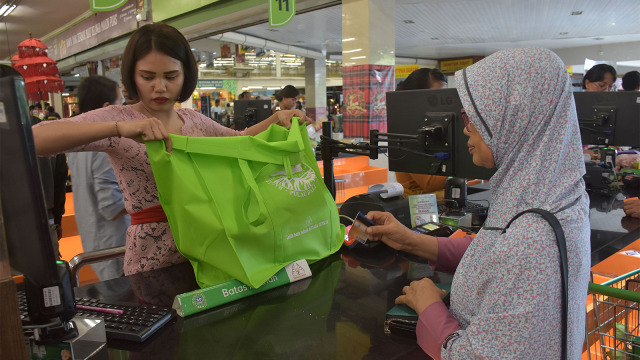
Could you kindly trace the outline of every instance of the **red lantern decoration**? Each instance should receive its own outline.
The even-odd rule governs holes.
[[[30,38],[23,41],[18,45],[18,54],[11,59],[13,67],[20,72],[25,79],[25,88],[28,99],[32,101],[44,101],[49,100],[49,93],[60,92],[64,90],[63,80],[58,77],[59,70],[55,61],[47,57],[46,49],[46,45],[38,39]]]
[[[45,56],[37,56],[31,57],[21,58],[14,66],[14,68],[22,68],[18,70],[24,75],[28,77],[32,76],[55,75],[59,73],[57,66],[57,63],[53,60]]]
[[[18,54],[15,55],[10,59],[12,67],[14,67],[14,69],[16,64],[20,59],[20,58]]]
[[[32,38],[30,33],[30,38],[25,40],[18,44],[18,54],[20,58],[30,57],[37,56],[45,56],[47,55],[46,51],[47,47],[42,41],[36,38]]]

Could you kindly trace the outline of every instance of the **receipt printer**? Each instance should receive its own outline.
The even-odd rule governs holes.
[[[366,215],[370,211],[374,211],[389,212],[404,225],[411,228],[411,219],[408,199],[401,195],[389,197],[385,198],[381,197],[381,193],[374,192],[354,196],[345,201],[340,208],[339,213],[340,215],[344,215],[354,219],[359,211]],[[351,225],[350,223],[345,225]]]

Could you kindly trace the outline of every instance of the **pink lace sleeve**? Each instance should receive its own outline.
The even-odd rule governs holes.
[[[47,126],[53,123],[64,122],[95,122],[124,121],[133,120],[137,118],[144,118],[144,115],[131,111],[126,111],[126,106],[113,105],[105,108],[101,108],[78,115],[71,118],[67,118],[58,120],[43,121],[35,125],[34,128],[43,126]],[[116,137],[110,137],[87,144],[66,150],[62,152],[78,152],[85,151],[108,152],[116,148],[119,142],[120,138]]]

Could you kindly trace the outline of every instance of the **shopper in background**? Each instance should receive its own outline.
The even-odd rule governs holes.
[[[625,91],[638,91],[640,88],[640,72],[636,71],[630,71],[625,74],[622,78],[622,86]]]
[[[251,100],[251,94],[247,91],[243,91],[238,97],[239,100]]]
[[[274,94],[275,99],[279,102],[280,110],[288,110],[295,109],[297,100],[300,93],[293,85],[286,85],[286,86]]]
[[[215,99],[214,102],[214,106],[211,107],[211,118],[220,123],[222,122],[222,119],[224,115],[224,108],[220,106],[220,99]]]
[[[589,202],[583,179],[585,171],[580,135],[571,84],[566,68],[557,55],[547,49],[525,48],[500,51],[456,73],[457,88],[465,111],[463,117],[469,150],[475,165],[497,169],[491,180],[491,204],[484,226],[474,238],[439,238],[418,234],[403,226],[389,213],[371,212],[367,215],[378,225],[367,228],[370,240],[381,240],[394,249],[407,251],[429,260],[435,270],[455,272],[451,288],[449,310],[442,301],[443,293],[428,277],[404,287],[396,303],[408,305],[418,313],[417,338],[422,349],[435,359],[561,359],[561,280],[557,239],[550,225],[537,214],[525,214],[513,222],[508,229],[503,229],[515,215],[524,210],[539,208],[552,212],[558,219],[565,235],[568,261],[568,359],[579,359],[584,342],[586,297],[590,271]]]
[[[47,120],[56,120],[61,119],[61,117],[55,110],[53,106],[48,106],[47,108],[47,112],[45,115],[44,119]]]
[[[107,155],[103,152],[87,152],[70,152],[68,159],[73,185],[73,196],[75,217],[84,252],[124,246],[126,241],[126,231],[130,224],[130,217],[126,211],[123,196]],[[122,101],[118,84],[114,81],[102,76],[92,76],[80,81],[77,91],[80,114],[112,105],[120,105]],[[114,260],[96,263],[91,266],[101,281],[123,276],[123,258]]]
[[[445,75],[438,69],[425,68],[421,68],[414,71],[404,80],[399,83],[396,88],[396,91],[423,89],[439,89],[447,87],[447,80]]]
[[[445,176],[405,173],[401,172],[396,172],[396,181],[404,187],[404,196],[419,194],[432,193],[444,189],[446,178]],[[398,84],[396,91],[423,89],[438,89],[446,87],[447,83],[445,75],[439,69],[421,68],[414,71],[403,81]]]
[[[597,64],[590,68],[584,75],[582,83],[582,88],[587,92],[602,92],[611,91],[616,80],[617,72],[613,66],[606,64]]]
[[[76,151],[96,151],[105,152],[110,160],[123,193],[126,208],[131,217],[132,224],[127,231],[127,246],[124,262],[125,275],[151,270],[186,261],[177,250],[167,221],[158,198],[157,188],[143,141],[166,140],[167,150],[171,151],[170,133],[188,136],[221,136],[254,135],[266,130],[272,123],[288,127],[293,116],[299,117],[301,122],[307,121],[306,116],[298,110],[282,111],[243,131],[234,131],[191,109],[174,108],[175,102],[182,102],[190,98],[197,84],[198,68],[189,44],[178,30],[166,24],[156,23],[142,26],[133,33],[125,49],[122,60],[122,79],[130,97],[140,101],[133,105],[110,106],[81,114],[73,118],[41,123],[33,128],[34,140],[38,154],[45,155]]]

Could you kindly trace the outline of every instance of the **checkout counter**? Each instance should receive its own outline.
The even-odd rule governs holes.
[[[451,283],[452,275],[433,271],[426,263],[411,262],[387,246],[378,246],[372,249],[351,250],[344,248],[331,256],[311,265],[312,277],[184,318],[178,317],[143,343],[120,342],[108,340],[109,358],[148,359],[393,359],[430,359],[417,345],[414,339],[386,335],[383,330],[385,314],[394,304],[394,299],[401,294],[402,287],[419,278],[430,277],[434,282]],[[88,297],[166,306],[171,306],[174,296],[198,288],[190,264],[184,263],[169,267],[76,288],[75,297]]]
[[[437,283],[451,283],[452,275],[433,271],[427,264],[410,259],[386,246],[379,246],[369,249],[342,249],[335,254],[311,265],[312,277],[184,318],[178,317],[143,343],[120,342],[110,340],[107,344],[110,358],[146,359],[194,359],[199,358],[244,359],[429,359],[412,339],[387,335],[383,330],[385,314],[393,305],[402,288],[413,280],[428,276]],[[87,297],[165,306],[171,306],[175,295],[197,289],[191,266],[187,262],[169,267],[76,288],[76,297]],[[638,195],[622,191],[610,193],[592,193],[590,206],[592,259],[592,266],[617,253],[640,237],[640,219],[625,217],[622,208],[622,198]],[[487,198],[487,193],[477,192],[471,198]]]

